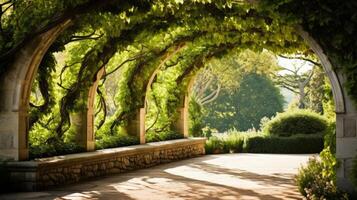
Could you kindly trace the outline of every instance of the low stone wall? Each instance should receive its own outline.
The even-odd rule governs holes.
[[[183,139],[152,143],[141,145],[100,150],[92,152],[88,152],[41,159],[32,161],[10,162],[2,163],[0,166],[2,173],[1,181],[7,180],[1,188],[14,191],[34,191],[44,189],[53,186],[77,182],[91,178],[96,177],[124,172],[137,169],[146,168],[163,163],[167,163],[177,160],[194,157],[205,154],[204,145],[206,139],[198,138],[192,139]]]

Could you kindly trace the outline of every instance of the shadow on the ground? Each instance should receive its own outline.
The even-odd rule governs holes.
[[[50,191],[34,193],[22,193],[0,196],[0,199],[38,199],[42,200],[53,199],[116,199],[120,200],[155,199],[161,200],[170,199],[193,199],[197,200],[216,199],[242,199],[246,200],[253,199],[270,200],[301,199],[294,185],[292,174],[275,173],[271,175],[255,173],[238,169],[228,169],[218,165],[210,164],[204,161],[215,159],[218,156],[206,156],[198,158],[158,166],[148,169],[140,170],[85,182],[54,188]]]
[[[207,163],[202,162],[200,163],[191,164],[188,166],[195,168],[197,168],[211,174],[222,174],[234,176],[240,179],[244,179],[256,182],[263,186],[290,186],[294,184],[295,183],[293,174],[283,173],[274,173],[269,175],[265,174],[261,174],[255,173],[240,169],[228,169],[218,165],[207,164]]]

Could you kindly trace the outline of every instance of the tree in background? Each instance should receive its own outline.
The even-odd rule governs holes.
[[[310,108],[310,105],[314,104],[311,108],[317,112],[321,112],[322,104],[318,105],[318,101],[322,102],[321,93],[317,90],[322,87],[323,83],[323,72],[319,71],[314,68],[322,67],[320,63],[314,58],[310,58],[303,56],[296,55],[292,57],[290,56],[278,55],[281,57],[286,59],[297,60],[302,61],[297,63],[293,63],[292,67],[280,66],[280,73],[275,74],[274,80],[275,80],[277,84],[293,93],[297,96],[297,107],[301,109]],[[312,79],[314,79],[312,85],[312,86],[317,88],[312,88],[308,89]],[[310,70],[304,69],[309,65],[313,68]],[[313,94],[310,93],[313,92]]]
[[[222,121],[216,121],[212,127],[224,130],[235,127],[233,116],[234,116],[234,105],[229,99],[231,96],[236,94],[245,75],[252,73],[259,74],[264,74],[268,77],[272,77],[279,69],[275,55],[268,51],[264,50],[260,52],[255,52],[251,50],[245,50],[241,52],[235,51],[221,58],[211,59],[197,75],[191,92],[191,97],[189,109],[190,133],[194,136],[202,135],[203,121],[203,114],[207,114],[206,109],[210,109],[212,113],[217,119],[225,119]],[[219,97],[222,103],[224,100],[224,104],[215,103]],[[217,107],[213,110],[209,108],[214,104]]]
[[[281,71],[285,71],[287,73],[282,75],[281,74],[277,74],[275,79],[278,85],[294,93],[297,97],[298,104],[297,107],[301,109],[303,109],[307,107],[306,96],[307,98],[307,91],[305,90],[309,83],[313,75],[313,71],[312,70],[305,72],[301,72],[306,63],[304,62],[300,64],[294,64],[292,69],[283,67]]]
[[[284,101],[279,89],[275,86],[273,81],[264,75],[260,75],[255,73],[252,73],[244,76],[238,91],[230,95],[228,94],[223,94],[214,101],[210,106],[205,108],[205,113],[204,122],[213,128],[215,128],[221,132],[229,129],[234,128],[240,131],[245,131],[252,128],[256,129],[260,129],[260,120],[264,117],[272,117],[278,112],[283,111],[283,105]]]
[[[325,99],[324,94],[325,96],[325,82],[329,80],[325,80],[325,75],[323,69],[320,67],[315,67],[311,70],[313,74],[310,81],[307,87],[308,97],[307,95],[308,103],[308,108],[318,113],[322,114],[324,113],[323,108],[323,100]]]
[[[324,104],[329,104],[331,108],[334,106],[332,101],[332,104],[327,102],[333,99],[326,93],[329,93],[329,81],[326,77],[321,65],[314,57],[310,58],[302,56],[295,56],[291,57],[280,55],[280,57],[288,59],[300,60],[300,63],[294,63],[292,67],[288,68],[281,65],[281,72],[276,75],[274,79],[278,85],[288,90],[297,96],[297,99],[291,102],[290,103],[289,108],[306,108],[314,111],[317,113],[324,114],[324,107],[328,109]],[[311,69],[306,70],[306,66],[310,65]]]
[[[240,83],[245,75],[253,72],[259,74],[264,74],[271,77],[279,68],[274,54],[266,50],[258,53],[251,50],[245,50],[241,52],[236,51],[219,59],[213,59],[209,62],[205,66],[196,77],[191,93],[191,95],[198,104],[202,106],[214,101],[218,97],[220,92],[224,90],[229,93],[233,93],[238,90]]]

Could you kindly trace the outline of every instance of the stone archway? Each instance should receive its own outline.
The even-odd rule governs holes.
[[[296,31],[305,41],[318,57],[331,84],[335,106],[336,120],[336,157],[341,163],[337,173],[338,178],[337,182],[340,187],[346,190],[350,191],[354,190],[352,183],[348,179],[351,169],[353,160],[357,152],[357,112],[350,97],[347,94],[343,87],[345,80],[341,72],[336,72],[327,56],[317,42],[305,31],[301,27],[297,27]],[[188,95],[194,81],[194,76],[189,82],[185,91],[185,94],[182,94],[184,100],[182,106],[178,110],[180,117],[175,126],[181,128],[184,133],[188,132],[188,105],[189,95]]]
[[[75,140],[79,146],[81,146],[84,150],[89,151],[95,151],[95,139],[94,128],[95,106],[95,100],[99,83],[103,76],[105,76],[105,67],[101,67],[97,72],[95,77],[96,77],[88,91],[86,98],[87,105],[85,109],[78,112],[70,113],[70,119],[76,133]]]
[[[190,101],[192,88],[197,74],[192,75],[194,76],[189,77],[187,86],[186,87],[183,91],[183,93],[180,98],[181,100],[181,104],[177,111],[179,113],[179,117],[175,123],[174,126],[178,132],[179,131],[182,132],[184,136],[184,138],[188,138],[189,136],[189,103]]]
[[[336,158],[340,161],[340,165],[337,172],[337,183],[340,187],[349,191],[353,191],[354,189],[349,178],[353,160],[357,152],[357,139],[356,135],[357,131],[357,112],[352,100],[347,94],[346,90],[341,86],[346,82],[343,74],[339,71],[335,71],[329,59],[326,55],[323,50],[317,42],[305,31],[299,26],[297,29],[298,34],[303,38],[314,52],[319,58],[326,74],[330,80],[335,104],[336,120]]]
[[[0,79],[0,90],[1,92],[0,105],[0,160],[24,160],[28,159],[28,120],[29,98],[33,81],[40,63],[47,50],[62,32],[71,25],[71,20],[67,20],[62,23],[52,28],[46,32],[35,37],[29,42],[17,53],[14,61],[7,72]]]
[[[71,20],[67,20],[61,24],[34,38],[28,43],[18,53],[15,60],[10,67],[6,74],[0,77],[0,89],[1,93],[0,102],[0,160],[24,160],[28,159],[28,117],[29,97],[32,83],[37,71],[37,69],[43,57],[54,40],[71,24]],[[352,162],[357,150],[357,139],[356,135],[357,129],[357,112],[352,101],[342,86],[346,82],[342,72],[333,70],[331,63],[321,47],[310,35],[299,27],[297,31],[306,41],[320,59],[324,67],[324,69],[331,82],[336,108],[337,120],[336,118],[337,134],[337,158],[341,161],[341,165],[338,171],[338,183],[342,188],[351,189],[352,185],[347,178],[351,167]],[[183,124],[182,127],[187,126],[187,109],[184,109],[181,115],[179,123]],[[87,120],[85,125],[93,127],[93,120]],[[141,110],[139,116],[145,112]],[[188,98],[184,98],[185,104]],[[139,121],[143,121],[141,117]]]

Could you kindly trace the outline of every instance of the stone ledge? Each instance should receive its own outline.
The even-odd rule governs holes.
[[[15,191],[32,191],[44,189],[53,186],[76,182],[90,178],[102,176],[110,174],[115,174],[127,171],[149,167],[160,164],[197,156],[205,154],[204,146],[205,142],[205,138],[191,138],[189,139],[183,139],[159,142],[151,143],[140,145],[99,150],[92,152],[88,152],[38,159],[32,161],[10,162],[3,162],[0,165],[2,175],[1,180],[7,179],[7,183],[3,182],[0,186],[4,189]]]

